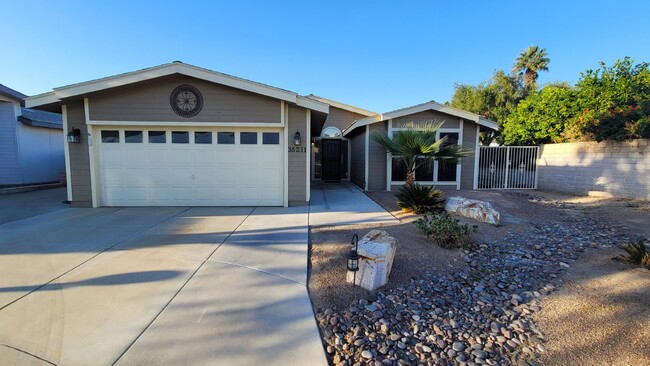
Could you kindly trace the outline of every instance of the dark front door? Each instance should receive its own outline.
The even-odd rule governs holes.
[[[341,140],[333,139],[322,139],[322,180],[327,181],[339,181],[341,176]]]

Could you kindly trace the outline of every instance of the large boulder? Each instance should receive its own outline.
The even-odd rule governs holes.
[[[456,196],[448,198],[445,205],[445,210],[448,212],[453,213],[479,221],[499,226],[500,224],[500,215],[498,211],[494,209],[490,203],[483,201],[470,199]]]
[[[359,271],[356,272],[356,279],[355,284],[360,286],[368,290],[373,290],[387,283],[392,267],[397,245],[397,239],[388,235],[387,231],[379,230],[372,230],[359,240],[358,253],[360,257],[359,264]],[[348,271],[346,279],[348,283],[352,283],[355,277],[354,272]]]

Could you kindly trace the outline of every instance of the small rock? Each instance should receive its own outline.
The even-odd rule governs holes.
[[[452,345],[452,349],[456,351],[463,351],[465,348],[465,344],[461,342],[454,342]]]
[[[366,359],[371,359],[373,357],[372,352],[368,350],[364,350],[361,354],[362,357]]]

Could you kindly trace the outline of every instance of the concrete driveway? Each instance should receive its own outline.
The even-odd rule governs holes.
[[[32,216],[28,212],[12,218],[7,214],[0,228],[0,364],[39,365],[92,365],[195,364],[244,365],[275,364],[326,365],[326,361],[306,288],[308,227],[307,207],[281,208],[116,208],[82,209],[65,208],[53,204],[48,211]],[[0,216],[12,210],[11,205],[0,204]]]

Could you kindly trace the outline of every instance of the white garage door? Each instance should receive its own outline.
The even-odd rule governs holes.
[[[281,129],[186,129],[102,128],[99,132],[99,160],[100,202],[104,206],[283,206],[283,138]]]

